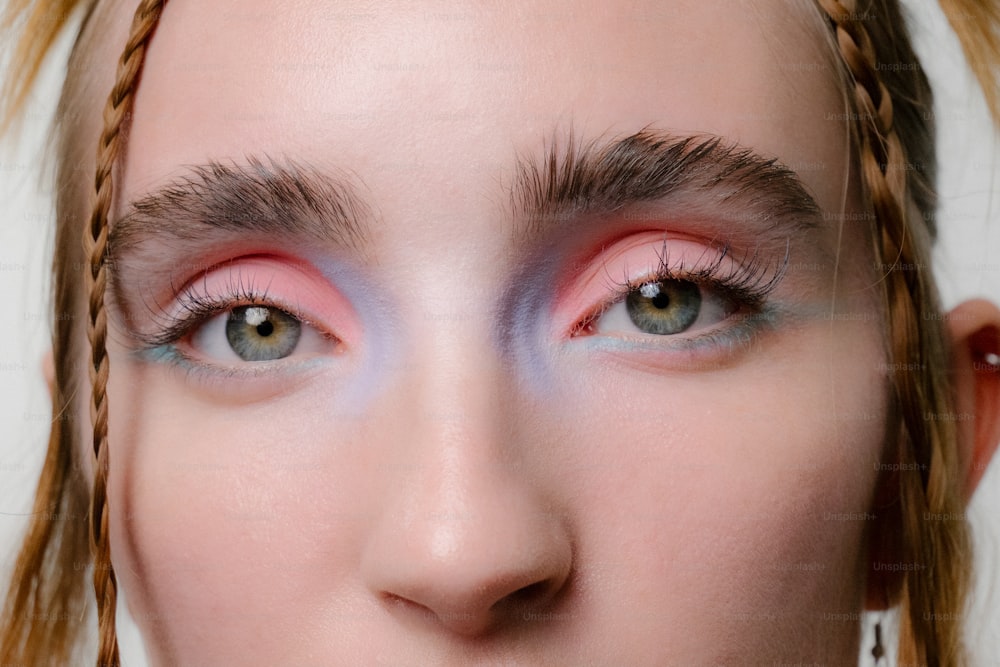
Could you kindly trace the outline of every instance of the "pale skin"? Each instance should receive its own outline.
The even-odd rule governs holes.
[[[149,304],[177,313],[178,288],[194,285],[201,298],[224,298],[228,284],[250,285],[309,322],[295,351],[250,378],[186,372],[160,354],[139,356],[121,320],[111,323],[111,494],[112,558],[153,664],[766,664],[801,661],[848,665],[859,654],[856,614],[885,595],[865,547],[880,461],[884,459],[888,379],[874,276],[862,226],[837,220],[863,210],[848,164],[846,125],[826,117],[844,110],[818,21],[807,9],[724,2],[635,3],[626,11],[599,3],[506,3],[498,8],[424,6],[407,9],[360,3],[283,3],[171,0],[147,58],[119,184],[118,211],[212,159],[246,165],[248,155],[287,159],[351,181],[367,205],[372,243],[356,251],[279,235],[237,234],[174,257],[168,244],[145,246],[170,268],[131,273],[123,294],[129,323],[150,329]],[[517,156],[534,156],[569,127],[583,141],[609,142],[650,127],[672,136],[713,134],[789,166],[823,213],[824,224],[758,248],[739,217],[686,217],[659,201],[603,216],[599,224],[520,246],[506,204]],[[610,311],[597,329],[569,335],[608,294],[608,277],[643,279],[663,248],[687,269],[712,261],[727,240],[737,264],[757,251],[772,274],[787,254],[787,266],[768,300],[777,309],[773,325],[745,330],[750,340],[689,347],[677,342],[737,327],[731,303],[675,337],[644,334]],[[960,406],[978,418],[963,425],[970,496],[997,442],[998,381],[976,364],[997,342],[998,310],[984,301],[960,305],[951,321]],[[234,369],[261,364],[233,358],[222,317],[173,344],[198,362]]]

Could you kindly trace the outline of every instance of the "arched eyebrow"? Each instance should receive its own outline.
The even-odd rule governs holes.
[[[597,140],[581,145],[571,133],[549,142],[540,159],[518,157],[509,205],[514,219],[521,222],[514,227],[515,243],[529,243],[537,237],[569,232],[578,219],[615,213],[643,203],[665,204],[659,218],[691,223],[700,218],[716,221],[719,232],[745,235],[784,246],[788,238],[820,227],[823,219],[822,211],[797,174],[774,158],[765,157],[715,135],[676,136],[647,129],[605,144]]]
[[[570,134],[543,147],[540,160],[518,155],[514,163],[513,180],[506,188],[509,205],[499,214],[509,219],[513,245],[526,246],[580,230],[584,225],[608,224],[602,217],[653,202],[662,209],[648,220],[679,220],[683,226],[711,219],[715,236],[741,237],[754,246],[769,243],[784,249],[790,238],[821,226],[823,213],[794,171],[773,160],[713,135],[678,136],[646,129],[623,138],[580,144]],[[247,157],[245,164],[216,162],[188,168],[184,176],[130,202],[124,215],[111,225],[108,256],[114,268],[112,286],[117,293],[133,269],[148,276],[169,273],[213,243],[236,238],[278,238],[362,253],[372,242],[373,210],[349,176],[285,161]]]
[[[131,250],[149,241],[166,240],[183,243],[203,241],[213,232],[270,236],[297,237],[357,250],[367,243],[371,213],[365,201],[357,193],[357,189],[346,176],[329,174],[291,161],[282,162],[250,156],[245,164],[214,162],[190,167],[183,176],[131,202],[125,214],[111,226],[109,246],[113,263]]]

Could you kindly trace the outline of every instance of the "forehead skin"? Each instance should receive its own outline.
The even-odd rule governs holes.
[[[131,133],[129,159],[124,190],[131,196],[171,175],[176,166],[261,151],[351,169],[361,176],[386,214],[385,194],[391,191],[409,204],[403,214],[408,225],[454,217],[483,203],[485,179],[496,179],[515,149],[535,150],[556,126],[571,126],[583,137],[632,132],[650,123],[667,130],[717,132],[797,167],[825,210],[839,210],[846,155],[845,125],[828,118],[843,105],[820,26],[809,3],[708,1],[630,3],[627,8],[600,2],[500,3],[419,3],[408,9],[382,3],[249,2],[194,3],[170,1],[148,57]],[[440,198],[428,176],[461,197]]]
[[[844,108],[820,22],[809,3],[715,1],[388,3],[231,0],[170,0],[148,53],[129,134],[117,203],[134,200],[179,175],[184,165],[267,154],[354,173],[375,212],[375,259],[404,285],[412,274],[416,305],[404,304],[420,368],[433,368],[434,354],[446,361],[448,343],[475,363],[470,341],[488,306],[466,297],[467,318],[451,332],[415,315],[425,305],[451,312],[460,296],[494,293],[511,238],[499,210],[517,153],[537,154],[558,127],[584,138],[625,135],[650,125],[680,134],[719,134],[781,161],[797,172],[825,212],[858,207],[856,186],[845,187],[848,161],[846,125],[829,117]],[[608,482],[562,492],[574,511],[603,518],[593,548],[601,562],[587,562],[593,600],[560,635],[572,649],[588,637],[609,656],[618,636],[660,637],[661,617],[618,618],[614,636],[602,636],[617,586],[651,608],[664,603],[664,591],[627,581],[661,580],[677,586],[670,617],[674,655],[690,659],[714,649],[718,664],[747,657],[736,647],[752,638],[761,655],[778,656],[771,642],[796,641],[804,656],[808,642],[787,629],[775,639],[766,613],[722,627],[713,648],[689,639],[727,612],[730,620],[756,603],[798,605],[810,632],[830,632],[830,663],[853,651],[854,629],[818,623],[818,599],[843,612],[859,605],[863,584],[862,525],[818,522],[822,511],[864,511],[871,497],[871,464],[857,465],[855,445],[874,457],[881,444],[881,421],[833,425],[817,417],[835,392],[848,389],[842,409],[882,414],[882,387],[876,382],[877,326],[844,324],[842,342],[818,324],[785,355],[801,368],[749,363],[730,380],[751,382],[749,393],[712,404],[722,380],[696,376],[678,392],[678,421],[700,409],[701,418],[680,424],[682,435],[728,444],[709,454],[678,446],[677,455],[727,471],[736,442],[753,453],[725,485],[703,471],[641,478],[665,460],[645,461]],[[221,557],[205,573],[227,580],[217,601],[202,600],[184,568],[161,567],[166,554],[180,561],[188,551],[176,541],[191,538],[191,554],[210,542],[216,526],[190,524],[200,513],[196,474],[189,489],[154,489],[166,445],[182,448],[204,435],[183,430],[201,419],[220,440],[242,427],[199,405],[195,415],[155,369],[134,372],[120,362],[112,373],[111,405],[137,407],[127,425],[123,416],[111,441],[140,444],[115,451],[125,481],[111,486],[113,546],[132,605],[150,614],[143,629],[175,648],[194,638],[221,651],[219,639],[183,620],[156,625],[163,609],[199,613],[202,601],[221,610],[247,590],[240,570]],[[834,554],[819,579],[808,572],[773,572],[778,593],[762,584],[753,558],[725,560],[746,545],[753,552],[805,560],[821,548]],[[650,522],[628,513],[630,502],[641,503],[647,495],[686,500],[677,504],[685,518],[675,544]],[[580,440],[623,437],[610,418],[596,424],[609,403],[598,404]],[[280,516],[294,502],[285,488],[271,487],[254,498]],[[637,374],[595,390],[607,392],[671,387]],[[768,504],[749,508],[739,524],[713,504],[766,496]],[[845,261],[866,267],[863,235],[856,228],[844,238]],[[686,558],[693,574],[678,573],[648,554],[672,549]],[[555,419],[528,435],[555,440],[575,425]],[[816,243],[836,251],[839,231],[831,224],[813,235]],[[309,423],[319,424],[326,397],[311,396]],[[302,634],[338,619],[332,614],[300,622]],[[792,472],[774,469],[783,456],[803,466]],[[359,542],[357,526],[342,537],[347,549]],[[289,528],[288,541],[303,540],[305,529]],[[406,642],[395,634],[385,641],[403,652]],[[591,501],[598,491],[622,504]],[[261,409],[278,423],[288,413]],[[836,480],[824,466],[851,472]],[[123,522],[132,510],[149,521]],[[850,352],[854,364],[829,363]],[[719,583],[717,565],[735,580]],[[175,436],[148,426],[155,419]],[[264,556],[286,555],[279,544]],[[433,336],[453,336],[434,348]],[[260,470],[254,484],[271,484]],[[802,400],[801,414],[788,406]],[[532,430],[532,418],[517,427]]]

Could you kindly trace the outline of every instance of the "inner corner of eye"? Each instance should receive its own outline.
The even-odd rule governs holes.
[[[607,308],[603,306],[582,318],[573,326],[569,332],[568,337],[573,338],[593,334],[596,330],[595,326],[597,321]]]

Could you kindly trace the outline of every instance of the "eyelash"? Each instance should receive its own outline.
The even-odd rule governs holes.
[[[229,367],[196,360],[175,345],[214,317],[239,307],[258,305],[279,310],[332,340],[336,338],[300,314],[300,310],[269,297],[269,285],[261,289],[239,275],[228,280],[220,294],[208,296],[189,286],[182,289],[176,299],[182,313],[169,315],[162,307],[150,307],[158,320],[155,333],[132,332],[143,348],[137,352],[156,358],[170,360],[187,366],[190,371],[204,371],[223,377],[236,377],[264,373],[273,366],[271,362],[259,362],[238,367]],[[647,283],[661,281],[689,281],[701,287],[707,287],[742,308],[748,308],[755,313],[759,313],[783,277],[788,264],[788,250],[776,270],[760,259],[759,252],[742,261],[726,261],[730,254],[729,245],[724,246],[712,262],[690,269],[683,263],[672,262],[665,242],[662,251],[657,253],[658,264],[654,270],[637,280],[629,278],[626,266],[621,280],[614,280],[609,273],[608,295],[600,305],[574,327],[569,337],[576,336],[598,319],[610,308]],[[696,337],[709,343],[721,341],[719,332],[709,332]]]
[[[269,297],[269,286],[262,290],[244,281],[244,277],[240,276],[226,284],[223,292],[219,295],[207,296],[201,294],[190,286],[183,289],[176,299],[184,313],[183,315],[168,315],[160,308],[150,309],[168,321],[157,324],[157,333],[149,335],[138,333],[136,334],[145,347],[151,349],[171,345],[191,334],[198,326],[204,324],[214,317],[243,306],[263,306],[278,310],[304,324],[312,326],[325,336],[334,338],[301,314],[299,308],[290,308]]]
[[[682,262],[678,264],[671,262],[666,241],[658,254],[658,265],[653,271],[636,280],[629,278],[627,266],[623,270],[623,279],[617,280],[608,275],[610,295],[574,328],[571,337],[577,335],[596,321],[613,306],[644,285],[652,282],[687,281],[702,287],[707,287],[742,307],[758,312],[762,310],[770,294],[776,289],[783,277],[788,265],[789,251],[787,247],[783,258],[772,273],[770,265],[761,260],[759,252],[754,252],[751,256],[740,261],[726,262],[731,250],[729,244],[723,246],[717,257],[709,264],[690,269]]]

